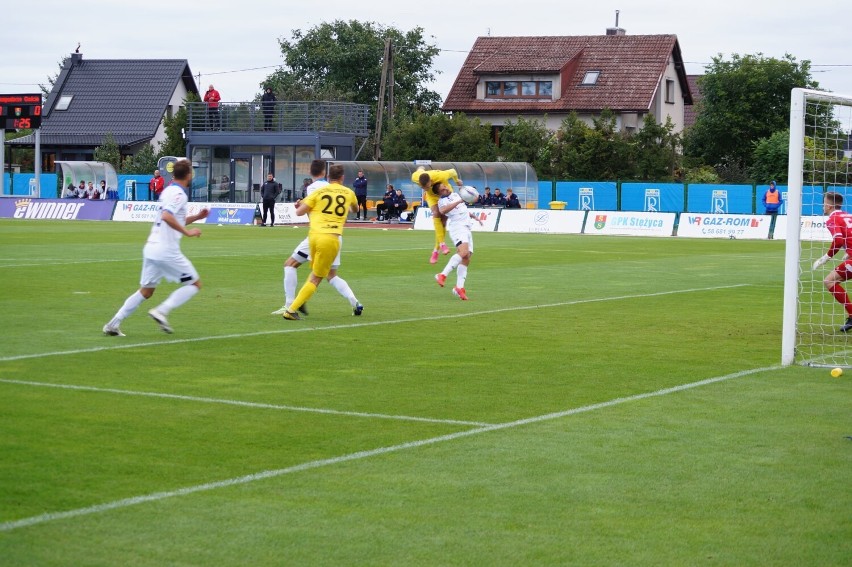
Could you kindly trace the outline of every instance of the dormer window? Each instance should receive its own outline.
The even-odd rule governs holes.
[[[552,81],[486,81],[485,87],[485,94],[486,98],[533,98],[537,99],[546,98],[552,98],[552,93],[553,85]]]
[[[55,106],[54,110],[60,111],[64,111],[68,109],[73,98],[73,95],[65,95],[60,97]]]
[[[587,71],[584,76],[583,81],[582,79],[581,85],[586,86],[592,86],[596,84],[600,75],[600,71]]]

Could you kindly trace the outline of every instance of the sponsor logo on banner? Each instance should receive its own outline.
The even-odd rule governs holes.
[[[762,215],[710,214],[700,215],[681,213],[678,231],[678,236],[706,238],[741,238],[764,239],[768,237],[770,217]]]
[[[85,200],[22,198],[17,200],[7,199],[0,199],[0,218],[33,219],[68,220],[109,220],[115,203],[108,201],[93,201]]]
[[[607,219],[607,215],[596,215],[595,218],[594,225],[595,229],[600,230],[604,228],[606,224]]]
[[[586,215],[585,211],[571,210],[521,210],[505,209],[500,213],[497,232],[528,233],[581,234]]]
[[[720,214],[724,214],[728,213],[728,194],[727,190],[712,190],[712,205],[711,210],[715,213]]]
[[[594,214],[594,231],[587,226],[586,233],[592,234],[613,235],[661,236],[672,236],[676,213],[670,213],[630,211],[599,213],[593,211],[588,215]]]
[[[584,211],[589,210],[594,210],[594,188],[584,188],[580,187],[579,190],[579,209]]]
[[[645,212],[658,212],[660,205],[660,189],[649,189],[651,188],[645,190]]]

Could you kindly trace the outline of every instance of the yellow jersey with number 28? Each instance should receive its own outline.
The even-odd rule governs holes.
[[[303,202],[310,207],[309,217],[310,223],[309,234],[313,233],[336,234],[341,235],[347,217],[353,204],[357,205],[357,197],[352,189],[337,183],[331,183],[318,189],[306,197]]]

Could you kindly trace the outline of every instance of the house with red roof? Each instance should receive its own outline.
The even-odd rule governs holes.
[[[622,28],[608,28],[606,35],[586,36],[541,36],[481,37],[477,38],[442,107],[446,112],[461,112],[489,123],[498,131],[507,123],[519,119],[543,121],[547,128],[555,131],[571,112],[576,112],[581,119],[590,124],[605,108],[615,112],[618,130],[631,132],[641,129],[645,116],[650,114],[661,125],[670,117],[676,133],[683,130],[685,109],[693,102],[677,35],[627,35]]]

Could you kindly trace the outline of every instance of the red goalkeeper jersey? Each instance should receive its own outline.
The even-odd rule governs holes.
[[[852,251],[852,214],[839,210],[835,210],[829,217],[826,226],[832,236],[832,241],[831,246],[827,254],[829,257],[833,257],[839,250],[844,248],[848,251]]]

